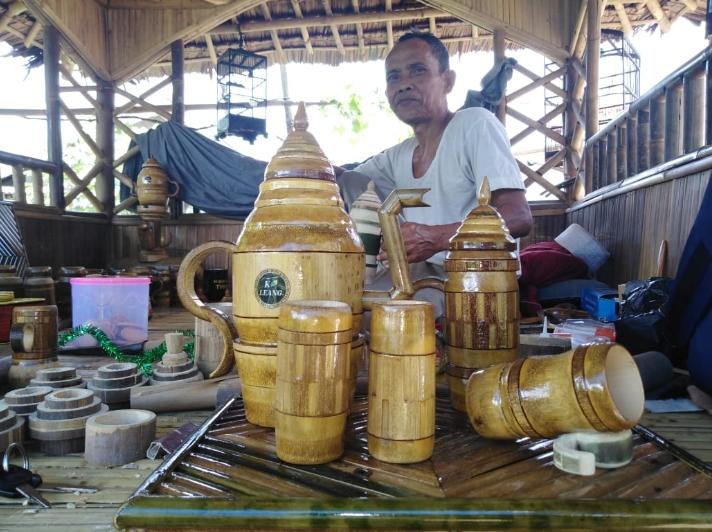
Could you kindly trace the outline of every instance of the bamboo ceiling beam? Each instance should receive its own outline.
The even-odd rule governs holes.
[[[648,0],[646,5],[648,9],[653,16],[658,22],[662,33],[665,33],[669,31],[671,27],[671,23],[670,20],[662,8],[658,0]]]
[[[213,44],[212,38],[209,34],[205,34],[204,37],[206,44],[211,63],[215,68],[217,65],[217,56],[215,48]]]
[[[526,68],[519,63],[513,64],[513,69],[523,74],[528,77],[534,81],[538,81],[541,77]],[[567,97],[566,93],[564,90],[549,82],[545,83],[545,87],[552,92],[557,95],[563,98]]]
[[[569,45],[569,51],[570,55],[575,55],[577,47],[578,47],[584,32],[587,7],[587,3],[585,0],[580,2],[580,4],[576,22],[575,23],[571,41]]]
[[[477,43],[477,39],[479,38],[479,29],[475,24],[471,25],[471,32],[472,44],[474,47]]]
[[[26,6],[19,0],[17,0],[7,6],[5,6],[6,10],[0,17],[0,32],[4,31],[8,26],[9,22],[16,16],[26,11]]]
[[[388,50],[390,51],[394,46],[394,42],[393,27],[392,20],[386,20],[387,38]],[[392,0],[385,0],[385,9],[387,13],[392,12]]]
[[[630,20],[626,12],[622,0],[609,0],[609,2],[613,4],[621,25],[624,36],[629,36],[632,34],[633,28]]]
[[[561,77],[565,73],[565,68],[560,68],[534,81],[528,85],[517,90],[507,95],[507,102],[509,103],[514,100],[536,88],[549,83],[554,80]]]
[[[312,56],[314,52],[311,43],[311,41],[307,26],[303,24],[300,28],[301,33],[304,44],[307,51]],[[304,19],[303,13],[300,5],[298,0],[291,0],[291,4],[296,17],[300,19]],[[357,4],[357,0],[353,0]]]
[[[343,55],[345,52],[344,48],[339,32],[337,24],[333,23],[329,25],[333,37],[338,49]],[[330,0],[321,0],[327,17],[333,17],[333,13]]]
[[[435,17],[429,17],[429,29],[430,33],[436,36],[438,36],[438,32]]]
[[[357,21],[356,27],[358,42],[359,50],[360,48],[362,54],[365,54],[365,45],[363,27],[361,23]],[[352,6],[356,14],[360,13],[359,0],[352,0]],[[291,0],[294,2],[295,0]]]
[[[271,39],[275,49],[277,51],[279,63],[283,63],[285,61],[285,57],[277,30],[270,30]],[[262,12],[265,20],[271,21],[272,19],[271,13],[266,3],[262,3],[260,6]]]
[[[39,20],[35,22],[27,34],[23,42],[24,48],[29,48],[33,46],[36,38],[39,33],[42,29],[42,25]]]

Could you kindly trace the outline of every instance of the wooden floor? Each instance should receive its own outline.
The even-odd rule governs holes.
[[[31,505],[24,505],[18,500],[0,498],[0,530],[34,530],[57,531],[110,530],[119,507],[161,462],[144,459],[126,466],[112,468],[96,467],[86,464],[80,453],[62,457],[46,457],[30,448],[33,468],[41,475],[47,484],[96,488],[97,492],[88,494],[61,493],[42,493],[53,505],[53,509],[43,510]],[[697,414],[672,414],[646,415],[643,422],[674,443],[685,448],[706,462],[712,462],[712,415]],[[163,333],[193,328],[193,319],[183,310],[170,309],[157,312],[149,324],[149,347],[158,342]],[[199,424],[213,412],[202,411],[158,415],[158,437],[189,421]],[[62,356],[60,361],[77,367],[80,374],[87,378],[100,366],[110,361],[108,357]],[[0,344],[0,358],[9,354],[7,344]],[[646,452],[655,453],[651,445]]]

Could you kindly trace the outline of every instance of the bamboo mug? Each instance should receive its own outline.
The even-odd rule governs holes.
[[[560,355],[530,357],[506,364],[499,364],[474,372],[468,381],[466,395],[468,416],[475,430],[483,437],[501,439],[516,439],[521,437],[548,438],[567,433],[583,431],[621,431],[633,427],[642,416],[644,404],[644,392],[639,372],[633,359],[626,349],[618,344],[603,343],[583,345]]]

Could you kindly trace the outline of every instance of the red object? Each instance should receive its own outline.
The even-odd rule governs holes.
[[[520,291],[520,307],[523,316],[536,316],[541,307],[537,298],[538,290],[553,283],[573,279],[588,277],[588,268],[585,262],[571,254],[567,249],[552,241],[547,241],[529,245],[520,252],[520,258],[522,274],[519,279]]]
[[[12,311],[15,305],[2,305],[0,308],[0,343],[4,343],[9,341],[9,332],[12,320]]]

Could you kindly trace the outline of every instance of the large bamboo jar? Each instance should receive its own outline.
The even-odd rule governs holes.
[[[372,309],[369,366],[368,441],[369,453],[379,460],[394,463],[413,463],[429,459],[434,449],[435,415],[435,388],[436,370],[434,313],[432,304],[420,301],[395,301],[374,304]]]
[[[286,303],[281,306],[278,324],[278,340],[275,396],[276,444],[277,457],[287,462],[298,464],[319,464],[338,459],[344,452],[344,433],[349,402],[350,384],[349,380],[352,336],[352,319],[351,310],[347,304],[334,301],[296,301]]]
[[[225,337],[234,332],[228,323],[221,319],[213,321],[215,317],[194,294],[193,276],[199,262],[209,252],[222,249],[232,253],[233,315],[240,341],[234,342],[234,353],[242,383],[247,421],[272,428],[275,424],[273,403],[276,369],[277,323],[281,305],[289,301],[319,299],[345,302],[352,309],[354,332],[361,329],[364,268],[364,250],[352,220],[345,211],[332,166],[307,128],[308,124],[304,107],[300,105],[292,131],[268,166],[253,210],[245,221],[242,231],[235,245],[225,242],[209,243],[195,249],[184,259],[179,276],[179,294],[184,305],[199,318],[211,320]],[[224,360],[213,374],[223,374],[230,366]]]
[[[170,180],[168,176],[155,158],[149,157],[143,165],[136,181],[136,189],[137,197],[139,202],[138,213],[141,218],[145,220],[159,220],[168,217],[167,205],[168,198],[177,194],[178,189],[177,184]],[[169,184],[175,185],[176,191],[169,195]]]
[[[490,197],[489,183],[486,177],[479,191],[478,205],[469,214],[450,241],[450,249],[444,262],[444,268],[448,276],[445,285],[446,339],[450,366],[447,371],[453,408],[464,411],[465,385],[470,374],[476,369],[513,360],[517,357],[519,332],[519,297],[516,273],[518,265],[515,240],[511,237],[504,221],[495,209],[489,205]]]
[[[522,358],[510,363],[499,364],[474,372],[468,382],[466,395],[468,416],[475,430],[484,437],[502,439],[516,439],[522,437],[542,437],[551,438],[561,434],[582,431],[620,431],[632,428],[643,414],[644,392],[640,375],[635,362],[626,349],[618,344],[605,343],[583,345],[569,352],[557,355]]]
[[[23,279],[16,274],[16,265],[4,265],[0,265],[0,291],[9,291],[13,292],[15,298],[20,298],[24,296]]]
[[[12,351],[12,365],[10,369],[8,380],[12,388],[24,387],[35,377],[38,370],[57,365],[57,358],[56,351],[58,334],[57,327],[57,307],[53,305],[18,306],[13,309],[12,325],[10,331],[10,344]]]

